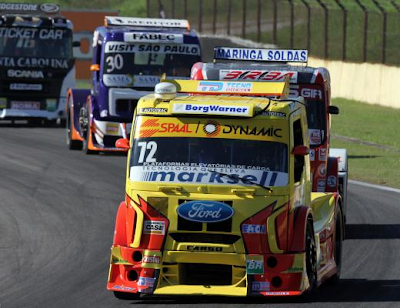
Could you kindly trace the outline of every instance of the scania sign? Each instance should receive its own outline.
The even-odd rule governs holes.
[[[7,76],[11,78],[29,78],[40,79],[44,79],[44,73],[41,71],[22,70],[18,70],[10,69],[7,72]]]
[[[232,217],[234,213],[233,208],[221,202],[213,201],[190,201],[180,205],[177,209],[178,215],[183,218],[191,221],[205,223],[210,223],[224,221]]]

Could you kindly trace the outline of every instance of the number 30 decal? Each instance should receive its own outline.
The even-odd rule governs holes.
[[[114,71],[114,69],[120,70],[123,66],[123,57],[119,54],[114,55],[116,56],[109,56],[106,58],[106,62],[108,66],[107,71],[107,73],[110,73]]]
[[[154,141],[150,141],[148,142],[138,142],[138,147],[140,147],[140,152],[138,160],[138,163],[149,162],[156,162],[156,158],[154,158],[154,156],[157,150],[157,143]]]

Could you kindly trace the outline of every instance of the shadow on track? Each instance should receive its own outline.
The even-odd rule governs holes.
[[[140,300],[130,301],[130,304],[135,305],[139,304],[146,305],[184,305],[229,304],[293,304],[316,303],[365,302],[400,302],[400,280],[377,280],[355,279],[341,279],[337,285],[333,286],[325,284],[318,288],[315,293],[306,298],[302,297],[233,297],[212,296],[208,297],[204,296],[192,296],[164,297],[159,296],[155,297],[149,296],[141,297]]]
[[[379,224],[346,224],[346,240],[351,239],[400,239],[400,224],[389,224],[385,225]]]

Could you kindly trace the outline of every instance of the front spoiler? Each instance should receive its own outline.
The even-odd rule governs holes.
[[[55,120],[58,118],[62,117],[64,115],[59,115],[59,111],[52,111],[52,112],[45,110],[26,110],[8,109],[4,109],[0,111],[0,119],[16,119],[37,118],[41,118],[49,120]]]

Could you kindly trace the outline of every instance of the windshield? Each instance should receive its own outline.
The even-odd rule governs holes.
[[[15,27],[0,27],[0,55],[4,57],[30,57],[53,58],[59,58],[68,59],[72,58],[72,33],[70,29],[50,28]]]
[[[230,184],[248,185],[237,178],[240,177],[263,186],[285,186],[288,180],[287,147],[285,143],[255,140],[212,138],[190,138],[186,137],[160,138],[145,138],[135,139],[133,144],[130,165],[130,179],[134,181],[165,182],[195,184]],[[227,174],[235,176],[230,178],[215,172]]]
[[[106,86],[127,87],[153,87],[160,81],[160,76],[164,73],[170,77],[190,77],[190,71],[193,64],[201,60],[200,55],[200,46],[193,44],[138,44],[130,44],[110,41],[106,43],[102,69],[103,75],[103,81]]]

